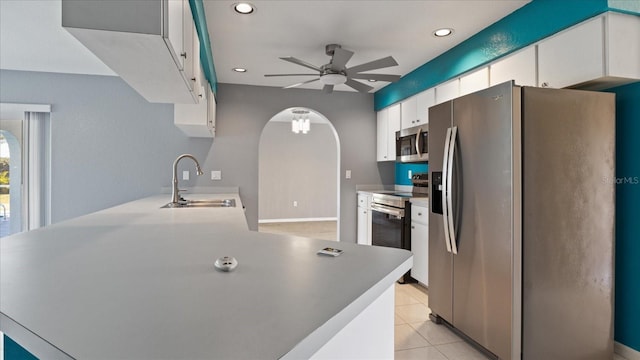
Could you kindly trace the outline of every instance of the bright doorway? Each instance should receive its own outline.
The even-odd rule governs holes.
[[[259,147],[259,231],[282,234],[286,234],[339,241],[340,195],[340,146],[337,132],[329,120],[322,114],[312,109],[301,107],[286,108],[272,117],[262,131]]]

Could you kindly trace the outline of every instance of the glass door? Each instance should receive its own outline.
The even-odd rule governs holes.
[[[23,195],[22,186],[23,162],[22,158],[23,138],[23,124],[22,120],[2,120],[0,127],[0,237],[4,237],[22,231],[22,213]]]

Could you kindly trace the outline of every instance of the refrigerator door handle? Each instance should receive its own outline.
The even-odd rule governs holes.
[[[448,176],[449,151],[450,143],[452,129],[448,128],[446,133],[445,140],[444,150],[443,165],[443,171],[442,192],[445,196],[442,196],[443,221],[444,229],[444,238],[446,246],[447,251],[452,252],[449,234],[449,213],[447,205],[447,199],[448,193],[447,182],[446,180]]]
[[[457,136],[457,125],[452,128],[451,138],[449,142],[449,156],[446,182],[447,182],[446,188],[447,190],[446,194],[448,218],[448,236],[452,254],[458,254],[455,232],[455,221],[454,221],[452,201],[453,195],[452,193],[453,189],[452,183],[453,173],[453,167]]]

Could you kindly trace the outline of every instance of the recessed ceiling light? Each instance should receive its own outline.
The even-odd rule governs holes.
[[[232,70],[235,72],[243,73],[247,72],[247,69],[245,68],[233,68]]]
[[[377,82],[377,80],[373,79],[368,79],[369,82]]]
[[[250,14],[254,12],[256,8],[255,7],[255,6],[249,3],[244,2],[234,3],[233,7],[236,12],[240,14]]]
[[[439,37],[445,37],[450,35],[453,33],[453,29],[449,28],[442,28],[434,31],[434,36]]]

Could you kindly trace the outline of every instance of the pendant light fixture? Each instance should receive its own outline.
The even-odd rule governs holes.
[[[310,130],[310,124],[309,111],[302,109],[292,109],[293,116],[292,121],[292,132],[297,134],[300,133],[307,134]]]

